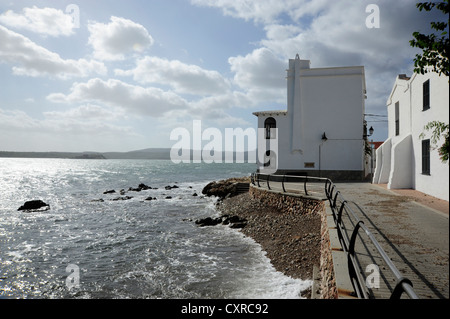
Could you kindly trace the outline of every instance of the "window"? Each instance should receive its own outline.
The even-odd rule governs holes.
[[[423,111],[430,109],[430,80],[427,80],[427,81],[423,83]]]
[[[400,127],[399,110],[399,102],[396,102],[395,107],[395,134],[396,136],[400,135]]]
[[[274,118],[270,117],[266,119],[264,123],[265,131],[265,138],[268,139],[272,139],[276,138],[275,134],[275,130],[271,130],[276,128],[276,121]]]
[[[422,143],[422,174],[426,175],[430,175],[430,141],[429,139],[427,140],[423,140]]]

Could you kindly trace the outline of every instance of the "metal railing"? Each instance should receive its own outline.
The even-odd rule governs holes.
[[[336,186],[330,179],[317,177],[305,176],[281,175],[253,173],[251,179],[252,184],[261,188],[267,187],[270,190],[274,190],[275,183],[281,183],[281,188],[277,189],[281,192],[286,193],[290,192],[297,193],[300,191],[298,185],[302,184],[303,192],[307,197],[321,189],[329,202],[332,212],[333,217],[337,230],[340,243],[343,250],[347,255],[349,275],[357,297],[367,299],[371,298],[370,292],[365,279],[362,274],[363,272],[355,248],[356,241],[358,237],[364,242],[363,237],[364,233],[385,263],[395,279],[396,283],[390,294],[390,299],[399,299],[404,292],[412,299],[419,299],[412,287],[412,282],[403,276],[394,264],[371,232],[351,207],[353,206],[363,215],[365,215],[360,206],[356,203],[345,199],[342,194],[338,191]],[[351,224],[349,229],[344,222],[343,214],[346,213],[346,220]],[[289,189],[289,183],[292,185]],[[362,235],[360,230],[363,230]]]

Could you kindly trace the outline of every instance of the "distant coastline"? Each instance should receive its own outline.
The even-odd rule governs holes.
[[[4,151],[0,151],[0,158],[52,158],[75,159],[153,159],[170,160],[170,148],[150,148],[146,149],[127,152],[24,152]]]
[[[170,155],[171,149],[169,148],[146,148],[148,149],[137,150],[126,152],[52,152],[54,151],[46,152],[28,152],[6,151],[0,151],[0,158],[50,158],[73,159],[138,159],[161,160],[172,160]],[[244,152],[243,156],[244,158],[244,162],[247,163],[249,158],[248,152]],[[237,158],[237,154],[243,154],[238,152],[233,152],[233,159]],[[191,151],[190,158],[193,158],[193,151]],[[222,157],[225,161],[225,152]]]

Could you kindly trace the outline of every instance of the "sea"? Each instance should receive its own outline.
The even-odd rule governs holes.
[[[212,227],[197,227],[195,219],[219,215],[216,206],[217,198],[202,196],[202,189],[208,182],[234,177],[248,176],[256,169],[254,164],[182,163],[176,164],[169,160],[111,160],[0,158],[0,299],[260,299],[302,299],[302,292],[311,286],[311,282],[291,278],[275,270],[260,245],[237,230],[223,225]],[[50,205],[50,209],[31,212],[17,211],[25,202],[39,199]],[[138,192],[130,190],[142,183],[152,188]],[[114,189],[115,193],[103,194]],[[178,186],[168,190],[166,186]]]

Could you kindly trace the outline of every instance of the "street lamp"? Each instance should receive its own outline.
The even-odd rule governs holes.
[[[369,133],[368,135],[366,130],[365,133],[363,136],[364,139],[366,139],[371,136],[372,136],[374,132],[374,128],[371,126],[369,130],[368,129]]]

